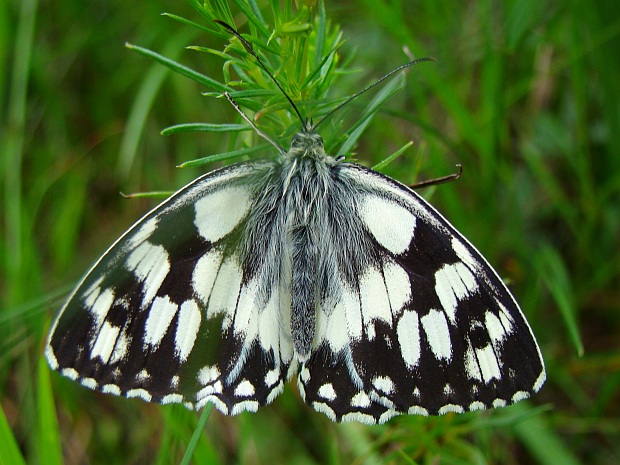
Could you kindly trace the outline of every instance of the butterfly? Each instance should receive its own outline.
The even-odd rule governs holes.
[[[210,403],[225,414],[234,415],[270,404],[294,375],[303,400],[335,421],[357,421],[369,424],[382,423],[399,414],[435,415],[505,406],[526,398],[541,388],[546,376],[540,350],[522,311],[501,279],[483,257],[440,213],[409,187],[375,171],[326,153],[316,125],[304,119],[288,96],[303,125],[285,151],[273,142],[280,155],[275,159],[234,164],[211,172],[188,184],[139,220],[103,254],[71,294],[51,329],[45,354],[52,369],[94,390],[164,404],[177,402],[196,410]],[[243,42],[277,84],[252,47],[232,27],[217,21]],[[248,123],[261,133],[226,94]]]

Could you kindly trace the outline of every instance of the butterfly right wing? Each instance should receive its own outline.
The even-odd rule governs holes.
[[[321,248],[325,265],[317,268],[331,270],[318,280],[324,290],[320,307],[317,311],[317,328],[311,357],[302,363],[298,383],[306,402],[335,421],[359,421],[367,423],[382,423],[397,414],[435,415],[450,412],[471,411],[508,405],[528,397],[540,389],[545,379],[544,364],[534,336],[522,312],[503,282],[478,251],[430,205],[409,188],[387,177],[359,165],[344,163],[334,170],[334,180],[328,203],[328,221],[321,227],[321,236],[328,243]]]
[[[223,413],[234,414],[268,404],[283,389],[292,355],[292,346],[275,322],[282,321],[280,293],[272,292],[268,300],[256,298],[257,280],[261,277],[260,260],[254,263],[254,269],[247,269],[240,255],[241,233],[257,194],[252,185],[259,163],[235,165],[206,174],[182,189],[141,219],[108,250],[82,280],[61,311],[49,336],[46,357],[52,368],[90,388],[104,392],[162,403],[182,403],[191,408],[199,408],[211,401]]]

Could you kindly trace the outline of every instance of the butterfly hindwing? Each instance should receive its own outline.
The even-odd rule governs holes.
[[[506,405],[527,397],[541,387],[545,378],[541,355],[525,318],[505,285],[476,249],[430,205],[410,189],[395,181],[359,165],[344,164],[338,175],[353,193],[355,214],[362,220],[362,227],[353,231],[348,229],[350,248],[367,248],[361,254],[369,258],[354,283],[343,278],[341,297],[337,304],[323,302],[317,316],[317,335],[312,356],[303,364],[299,378],[300,388],[307,402],[335,420],[356,420],[368,423],[382,422],[400,413],[438,414],[482,409]]]
[[[278,295],[274,292],[267,303],[252,299],[253,283],[260,271],[249,269],[240,262],[239,236],[256,195],[250,187],[255,165],[235,165],[205,175],[184,188],[144,217],[111,247],[88,273],[65,305],[51,333],[46,354],[51,367],[89,387],[105,392],[162,403],[181,402],[190,407],[200,407],[211,401],[224,413],[234,414],[246,410],[254,410],[272,400],[282,389],[292,355],[291,345],[281,338],[280,327],[265,331],[273,321],[280,321]]]

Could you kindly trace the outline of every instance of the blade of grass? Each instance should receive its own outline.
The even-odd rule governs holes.
[[[116,171],[122,182],[126,180],[133,165],[146,122],[156,96],[169,72],[168,68],[153,63],[142,83],[130,111],[120,148]],[[170,38],[164,53],[172,59],[176,59],[181,53],[183,44],[197,35],[195,29],[183,29],[175,36]]]
[[[220,124],[198,123],[187,123],[185,124],[180,124],[169,127],[161,131],[161,135],[168,135],[180,133],[195,132],[226,132],[228,133],[252,130],[251,126],[239,124]]]
[[[517,423],[513,427],[518,438],[535,458],[537,462],[543,465],[580,465],[581,463],[572,453],[569,446],[549,427],[541,416],[533,416],[525,420]],[[527,405],[519,403],[510,407],[516,411],[528,409]]]
[[[349,153],[374,116],[381,106],[391,98],[399,91],[403,89],[405,82],[404,73],[399,73],[384,86],[365,109],[362,114],[361,118],[352,126],[348,132],[348,139],[343,143],[338,152],[342,154]]]
[[[200,166],[214,162],[228,160],[236,158],[263,150],[271,146],[267,144],[261,144],[256,146],[244,148],[238,150],[212,155],[198,159],[185,162],[177,167],[181,168]]]
[[[568,332],[571,341],[578,355],[583,357],[584,348],[579,331],[579,324],[576,317],[576,305],[574,300],[573,291],[574,287],[571,283],[569,274],[563,261],[556,250],[549,245],[544,245],[536,257],[535,265],[541,278],[554,298]]]
[[[12,431],[9,425],[2,406],[0,404],[0,465],[26,465],[25,460],[19,448]]]
[[[125,44],[126,48],[133,50],[156,61],[172,70],[197,82],[209,88],[220,92],[231,91],[229,87],[192,69],[182,65],[177,62],[150,50],[139,46],[128,43]]]
[[[63,459],[60,435],[50,378],[50,372],[48,366],[44,357],[40,355],[37,368],[38,375],[37,379],[38,423],[39,431],[37,436],[38,446],[38,455],[43,465],[63,465]]]
[[[383,160],[379,163],[373,166],[371,169],[376,171],[380,171],[403,153],[409,148],[413,145],[413,141],[410,141],[398,150]]]
[[[210,414],[213,407],[213,403],[206,403],[208,404],[204,407],[197,425],[195,430],[189,443],[185,454],[182,460],[180,465],[189,465],[192,457],[200,439],[201,435],[202,435]]]
[[[5,237],[6,243],[5,268],[7,272],[5,303],[11,304],[16,302],[23,290],[22,281],[25,277],[23,252],[24,238],[22,211],[22,181],[23,157],[26,116],[26,106],[30,76],[31,55],[33,43],[37,6],[37,0],[25,0],[20,3],[19,17],[17,28],[9,94],[6,132],[2,135],[3,142],[4,180],[5,184],[4,201],[4,225],[6,229]]]

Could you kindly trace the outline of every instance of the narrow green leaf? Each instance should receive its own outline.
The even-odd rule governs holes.
[[[26,465],[25,460],[19,448],[12,431],[7,421],[2,405],[0,405],[0,465]]]
[[[199,123],[186,123],[184,124],[180,124],[169,127],[161,131],[161,135],[169,135],[178,133],[197,132],[234,132],[247,131],[253,129],[249,126],[240,124],[221,124]]]
[[[206,27],[177,15],[169,13],[162,13],[162,16],[165,16],[175,20],[181,23],[198,29],[205,32],[212,34],[215,32],[214,30]]]
[[[213,155],[185,162],[177,166],[181,168],[200,166],[215,162],[228,160],[240,157],[260,151],[271,146],[267,144],[261,144],[256,146],[244,148],[237,150]]]
[[[394,153],[387,157],[383,160],[377,164],[371,168],[376,171],[380,171],[398,157],[405,151],[413,145],[413,141],[410,141]]]
[[[189,465],[192,457],[200,439],[201,435],[202,435],[210,414],[213,406],[212,402],[207,404],[203,409],[203,410],[196,428],[189,443],[185,454],[181,462],[181,465]]]
[[[171,196],[175,191],[150,191],[148,192],[140,192],[127,194],[121,193],[122,197],[127,199],[148,198],[167,198]]]
[[[569,336],[578,355],[582,356],[584,352],[583,343],[579,331],[579,326],[576,315],[576,305],[574,300],[573,291],[574,287],[571,283],[569,274],[563,261],[558,252],[551,245],[544,245],[538,254],[536,261],[538,272],[554,299],[562,316],[562,319],[567,329]]]
[[[568,444],[556,434],[541,416],[533,416],[525,420],[517,423],[513,427],[517,435],[520,440],[539,464],[548,465],[580,465],[581,463],[572,453]],[[510,407],[515,411],[524,411],[528,409],[527,403],[519,403]]]
[[[44,357],[40,355],[37,369],[38,375],[37,380],[37,384],[39,423],[39,431],[37,439],[37,444],[39,451],[38,455],[43,465],[62,465],[63,459],[60,435],[50,378],[50,370]]]
[[[227,86],[221,83],[179,63],[150,50],[139,46],[128,43],[126,43],[126,47],[152,59],[160,63],[176,72],[189,78],[207,87],[221,92],[230,91],[231,89]]]
[[[340,148],[339,153],[350,153],[357,141],[368,125],[379,108],[399,91],[404,87],[405,82],[404,73],[399,73],[396,77],[386,84],[373,99],[363,112],[362,116],[359,119],[351,128],[348,132],[348,139],[344,142]]]
[[[125,181],[135,160],[140,140],[141,140],[148,115],[151,110],[154,101],[168,73],[168,69],[153,63],[141,84],[130,111],[120,147],[116,171],[120,178]],[[180,55],[182,45],[196,35],[196,31],[184,29],[175,36],[171,37],[165,50],[165,54],[175,58]]]

